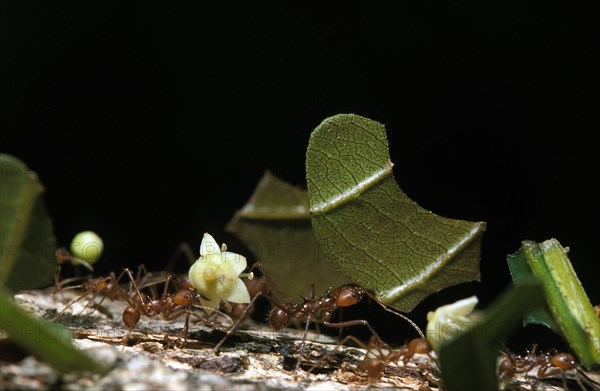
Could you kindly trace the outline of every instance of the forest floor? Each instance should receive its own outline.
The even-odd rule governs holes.
[[[57,320],[71,330],[75,345],[109,366],[110,370],[105,374],[89,373],[61,374],[31,356],[10,360],[0,356],[0,389],[38,389],[73,390],[118,389],[127,390],[160,389],[170,390],[189,389],[265,390],[278,389],[333,390],[357,390],[379,388],[418,390],[444,390],[434,358],[424,354],[415,354],[407,364],[385,365],[380,378],[370,379],[360,365],[366,354],[365,349],[338,345],[335,339],[310,331],[302,355],[297,352],[302,340],[302,331],[290,329],[283,332],[272,332],[264,325],[248,321],[227,340],[219,354],[213,353],[213,347],[224,335],[221,331],[209,329],[197,321],[191,321],[188,341],[181,347],[172,347],[184,328],[183,317],[174,321],[142,318],[137,327],[130,333],[121,321],[124,304],[106,299],[96,311],[86,308],[86,300],[81,300]],[[37,317],[51,318],[77,295],[72,291],[64,291],[54,295],[51,290],[35,290],[21,293],[15,296],[15,302]],[[563,390],[561,377],[540,379],[518,376],[502,386],[507,389]]]

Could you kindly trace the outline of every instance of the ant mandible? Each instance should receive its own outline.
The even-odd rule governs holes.
[[[259,291],[252,299],[244,311],[213,350],[217,352],[230,334],[235,330],[259,297],[265,297],[273,306],[268,317],[269,326],[274,331],[279,331],[294,321],[305,322],[305,328],[300,351],[303,351],[308,330],[311,322],[334,328],[342,328],[360,325],[367,327],[373,336],[384,344],[376,332],[366,320],[353,320],[341,322],[331,322],[331,317],[338,307],[348,307],[359,303],[365,295],[370,297],[386,310],[406,320],[419,332],[420,336],[424,338],[423,334],[416,324],[401,314],[389,308],[368,291],[356,285],[351,284],[342,286],[332,290],[328,290],[322,297],[316,298],[314,284],[311,284],[309,298],[303,298],[303,303],[298,304],[289,301],[265,270],[260,262],[256,262],[251,269],[257,268],[261,271],[267,286],[271,288],[271,292],[267,289]]]

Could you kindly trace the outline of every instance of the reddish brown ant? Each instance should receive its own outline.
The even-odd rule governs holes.
[[[530,372],[539,367],[534,373],[536,378],[541,379],[560,374],[564,389],[568,389],[565,372],[575,370],[575,379],[581,389],[586,390],[580,378],[599,388],[600,384],[587,376],[575,359],[573,355],[563,352],[552,354],[548,353],[536,354],[537,347],[535,344],[530,352],[523,357],[514,354],[505,350],[504,357],[499,366],[499,377],[501,381],[510,381],[518,373],[524,374],[528,378]]]
[[[123,300],[123,290],[119,284],[120,279],[126,274],[123,271],[117,278],[113,271],[106,277],[101,277],[91,278],[80,285],[68,287],[72,289],[81,287],[84,291],[81,295],[67,304],[64,309],[59,312],[52,320],[55,320],[60,317],[69,307],[92,294],[92,298],[86,306],[86,309],[91,303],[94,303],[94,299],[98,295],[104,296],[98,305],[100,305],[105,298],[109,298],[111,300]]]
[[[199,303],[200,294],[188,283],[184,283],[182,288],[172,294],[168,291],[173,278],[170,274],[166,278],[148,273],[142,267],[135,279],[129,269],[125,268],[117,278],[112,271],[108,277],[100,277],[92,279],[83,284],[85,292],[76,299],[72,301],[52,319],[55,320],[76,302],[91,294],[95,295],[103,294],[102,302],[106,298],[115,301],[123,301],[127,303],[122,315],[122,321],[130,331],[124,340],[127,340],[131,332],[138,324],[142,316],[150,318],[162,315],[165,320],[174,320],[186,314],[182,342],[186,344],[188,335],[190,317],[194,317],[212,327],[222,329],[219,325],[194,312],[193,306]],[[164,282],[163,292],[161,298],[156,298],[154,292],[151,297],[141,291],[142,288],[148,287]],[[129,276],[129,289],[124,288],[119,282],[124,275]]]
[[[406,320],[424,337],[418,326],[403,315],[389,308],[382,303],[370,292],[356,285],[345,285],[335,289],[329,290],[320,298],[315,298],[315,286],[311,283],[309,298],[303,298],[303,303],[297,304],[289,300],[266,272],[260,262],[256,262],[251,269],[258,268],[262,273],[266,285],[270,290],[261,290],[254,296],[245,310],[214,349],[216,353],[228,336],[236,330],[241,320],[246,317],[246,312],[250,310],[259,297],[264,297],[273,305],[268,317],[269,327],[274,331],[279,331],[294,321],[305,322],[305,328],[301,346],[299,350],[303,351],[304,346],[310,323],[320,324],[331,328],[342,328],[359,325],[366,326],[376,340],[382,341],[376,332],[366,320],[353,320],[341,322],[330,322],[332,315],[339,307],[347,307],[357,304],[366,295],[373,299],[387,311],[391,312]]]
[[[119,282],[125,274],[125,270],[117,277],[113,271],[107,277],[94,277],[88,276],[86,281],[78,285],[63,287],[64,283],[73,281],[80,278],[66,279],[61,281],[60,285],[56,285],[53,294],[69,289],[75,289],[80,288],[84,291],[78,297],[66,305],[64,309],[58,313],[54,319],[58,318],[61,314],[77,302],[91,295],[91,298],[85,308],[91,305],[98,306],[107,298],[113,301],[125,301],[123,291],[117,288],[120,284]],[[130,294],[133,290],[132,283],[135,283],[140,289],[148,287],[151,289],[156,285],[164,282],[166,278],[166,273],[149,273],[143,264],[138,267],[135,281],[129,283],[129,287],[126,291]],[[99,295],[103,297],[97,305],[95,299]]]
[[[351,334],[342,340],[334,349],[318,360],[321,361],[327,356],[334,354],[340,346],[343,346],[348,341],[352,341],[359,347],[366,350],[364,358],[357,368],[360,370],[366,372],[369,383],[373,383],[381,378],[387,369],[392,370],[391,364],[393,364],[405,373],[407,371],[416,374],[420,377],[424,375],[427,380],[434,383],[438,383],[438,380],[429,378],[427,373],[432,373],[439,376],[439,371],[432,355],[433,350],[431,345],[425,338],[417,338],[413,339],[398,349],[391,349],[373,337],[367,346]],[[430,357],[432,362],[419,362],[415,364],[417,368],[408,368],[407,365],[413,358],[416,354],[425,355]],[[318,364],[316,363],[310,368],[309,372],[317,368]],[[401,361],[403,367],[398,367]]]
[[[198,314],[193,311],[193,306],[198,303],[201,296],[191,284],[187,283],[173,294],[169,294],[169,284],[172,279],[171,275],[167,276],[162,295],[160,299],[152,299],[140,291],[130,271],[125,268],[125,273],[129,276],[133,289],[133,294],[124,297],[128,304],[123,313],[122,317],[123,323],[127,326],[130,331],[137,325],[142,315],[151,318],[155,317],[162,314],[163,319],[170,321],[185,315],[184,328],[182,342],[186,344],[189,328],[189,321],[191,316],[214,328],[222,329],[222,327],[206,318]]]
[[[366,371],[370,382],[381,378],[386,369],[391,364],[397,365],[402,362],[402,368],[405,372],[407,370],[412,373],[416,373],[420,376],[424,376],[427,380],[436,384],[438,383],[438,379],[433,379],[429,376],[430,372],[439,377],[439,371],[432,355],[433,350],[431,345],[425,338],[414,338],[398,349],[394,350],[385,351],[378,345],[371,344],[364,359],[359,368]],[[416,364],[416,371],[411,368],[407,368],[407,365],[416,354],[426,355],[432,360],[424,363],[421,362]],[[374,345],[377,350],[377,354],[373,357],[369,357]]]

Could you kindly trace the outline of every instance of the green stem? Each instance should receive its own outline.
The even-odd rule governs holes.
[[[542,281],[545,297],[553,317],[558,324],[563,335],[583,365],[588,369],[600,365],[600,320],[595,314],[592,306],[562,246],[554,238],[539,244],[529,241],[523,242],[523,248],[528,264],[534,275]]]

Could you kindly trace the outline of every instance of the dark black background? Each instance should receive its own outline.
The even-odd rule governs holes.
[[[105,239],[105,251],[98,273],[142,263],[159,270],[180,242],[189,242],[195,250],[206,230],[235,249],[243,248],[223,227],[235,211],[245,203],[265,168],[293,184],[305,185],[304,156],[310,132],[325,118],[338,113],[356,113],[386,124],[395,176],[402,189],[422,206],[446,217],[488,221],[482,252],[482,280],[426,301],[415,313],[418,320],[435,305],[478,293],[484,308],[510,283],[505,257],[519,248],[522,239],[541,241],[553,237],[571,248],[571,259],[594,304],[600,302],[596,275],[599,207],[598,144],[590,138],[598,128],[598,9],[592,3],[561,1],[462,2],[451,5],[429,2],[397,2],[392,6],[330,2],[316,6],[281,3],[180,2],[146,3],[17,2],[8,8],[8,32],[3,51],[3,96],[9,100],[2,118],[1,150],[19,157],[39,174],[47,189],[46,199],[60,245],[68,245],[74,233],[91,228]]]

